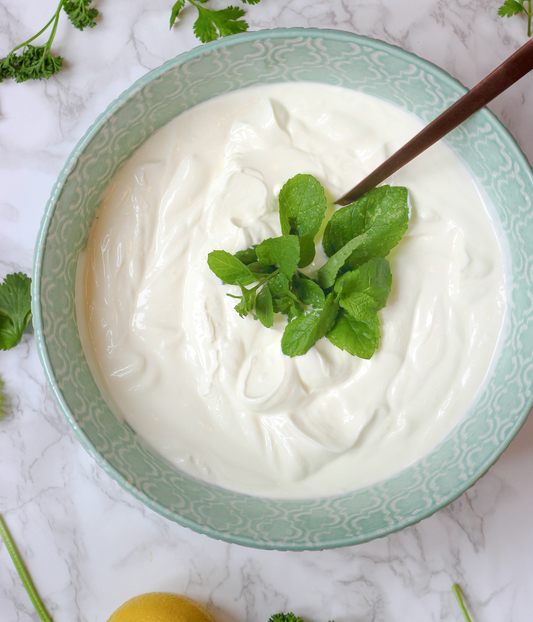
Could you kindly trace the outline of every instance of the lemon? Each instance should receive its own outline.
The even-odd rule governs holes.
[[[195,601],[185,596],[163,592],[155,592],[137,596],[127,601],[112,614],[107,622],[215,622],[215,619],[207,609]]]

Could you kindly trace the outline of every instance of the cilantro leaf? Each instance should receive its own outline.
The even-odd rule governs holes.
[[[283,235],[294,234],[301,236],[309,235],[314,238],[320,228],[325,214],[327,203],[324,191],[320,183],[313,176],[305,174],[298,174],[286,182],[280,192],[279,199],[279,208],[281,227]]]
[[[335,322],[336,317],[339,310],[339,306],[335,299],[335,295],[331,292],[326,299],[325,303],[322,309],[317,309],[303,314],[290,321],[285,330],[282,337],[281,344],[283,353],[291,357],[302,355],[306,353],[315,343],[329,332]]]
[[[222,250],[216,250],[208,253],[208,264],[211,270],[224,282],[231,285],[248,285],[256,281],[257,279],[247,266],[242,263],[239,259],[227,252]]]
[[[379,345],[380,335],[380,325],[377,315],[366,321],[357,320],[344,311],[341,310],[335,325],[326,335],[332,344],[354,356],[365,359],[370,359]]]
[[[178,17],[179,12],[184,8],[185,4],[185,0],[177,0],[173,6],[171,12],[170,23],[170,27],[171,29],[174,25]]]
[[[242,0],[242,2],[246,4],[253,5],[257,4],[261,1],[259,0]]]
[[[510,17],[524,12],[527,17],[527,34],[530,38],[532,34],[532,23],[533,13],[532,0],[506,0],[502,6],[498,9],[498,14],[503,17]],[[527,1],[527,7],[525,6]]]
[[[502,6],[498,10],[498,15],[505,17],[510,17],[518,14],[525,11],[525,7],[519,2],[515,0],[506,0]]]
[[[32,316],[31,309],[31,279],[22,273],[7,275],[0,287],[0,349],[7,350],[15,346],[19,343],[26,328]]]
[[[230,6],[224,9],[218,10],[212,10],[202,6],[193,0],[188,1],[198,9],[198,17],[193,27],[194,34],[204,43],[216,40],[220,36],[222,37],[246,31],[248,27],[247,21],[238,19],[246,14],[241,8]]]
[[[265,265],[278,265],[283,273],[291,280],[298,264],[300,257],[300,245],[297,237],[289,235],[285,235],[275,238],[270,238],[265,240],[255,248],[259,261]]]
[[[256,301],[256,306],[255,311],[257,319],[267,328],[273,327],[273,307],[271,291],[266,285],[261,290],[257,296]]]
[[[65,0],[63,4],[63,8],[74,27],[82,31],[86,27],[93,28],[96,24],[95,19],[99,13],[97,9],[93,8],[88,8],[92,1],[93,0]]]

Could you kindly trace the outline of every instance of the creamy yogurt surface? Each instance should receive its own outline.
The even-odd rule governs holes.
[[[307,497],[337,494],[385,479],[429,452],[476,402],[498,351],[506,318],[507,288],[501,239],[488,207],[466,169],[445,145],[439,143],[393,176],[388,183],[407,186],[413,208],[407,233],[389,256],[394,281],[387,305],[380,313],[382,338],[379,349],[369,361],[353,357],[322,338],[305,356],[290,358],[281,353],[280,343],[286,316],[278,316],[269,330],[249,316],[242,320],[234,309],[239,288],[222,284],[207,266],[207,253],[218,248],[233,253],[280,233],[277,198],[284,183],[299,172],[313,174],[325,188],[329,201],[327,217],[334,211],[333,202],[421,129],[420,120],[384,100],[338,87],[303,82],[248,88],[210,100],[180,115],[150,138],[119,171],[104,196],[77,271],[76,306],[80,338],[94,378],[114,413],[128,422],[154,450],[184,472],[227,488],[260,496]],[[309,275],[326,261],[318,235],[316,261],[306,271]]]

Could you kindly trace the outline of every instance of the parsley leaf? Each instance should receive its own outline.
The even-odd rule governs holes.
[[[11,349],[19,343],[26,328],[32,316],[31,309],[31,279],[22,273],[7,275],[0,287],[0,349],[5,350]]]
[[[56,74],[61,70],[63,63],[63,58],[52,54],[51,47],[55,37],[61,12],[63,8],[75,27],[81,30],[85,27],[94,27],[94,20],[98,14],[97,10],[89,7],[92,0],[60,0],[55,12],[50,20],[39,32],[23,43],[17,46],[5,57],[0,59],[0,81],[11,78],[20,83],[30,79],[47,79]],[[36,46],[30,44],[51,27],[51,31],[47,41],[44,45]],[[16,50],[22,50],[18,55]]]
[[[270,617],[269,622],[304,622],[303,618],[295,616],[295,614],[291,612],[286,614],[282,613],[275,614]]]
[[[95,19],[99,13],[97,9],[93,8],[88,8],[92,1],[93,0],[64,0],[63,8],[74,27],[82,31],[86,27],[93,28],[96,24]]]

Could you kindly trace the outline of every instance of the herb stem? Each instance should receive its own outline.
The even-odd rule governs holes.
[[[60,11],[65,0],[60,0],[57,10],[47,24],[36,34],[26,41],[20,44],[11,50],[11,54],[17,50],[21,48],[26,46],[37,38],[43,33],[44,33],[55,19],[56,24],[52,34],[47,43],[48,48],[49,49],[57,28],[57,23],[59,16]]]
[[[43,604],[38,595],[12,539],[8,531],[2,516],[0,514],[0,534],[13,561],[16,569],[29,596],[42,622],[52,622]]]
[[[532,31],[532,0],[528,0],[528,2],[529,10],[527,11],[528,19],[528,37],[531,37]]]
[[[454,584],[452,587],[452,590],[455,595],[466,622],[472,622],[464,603],[460,589],[458,584]]]

